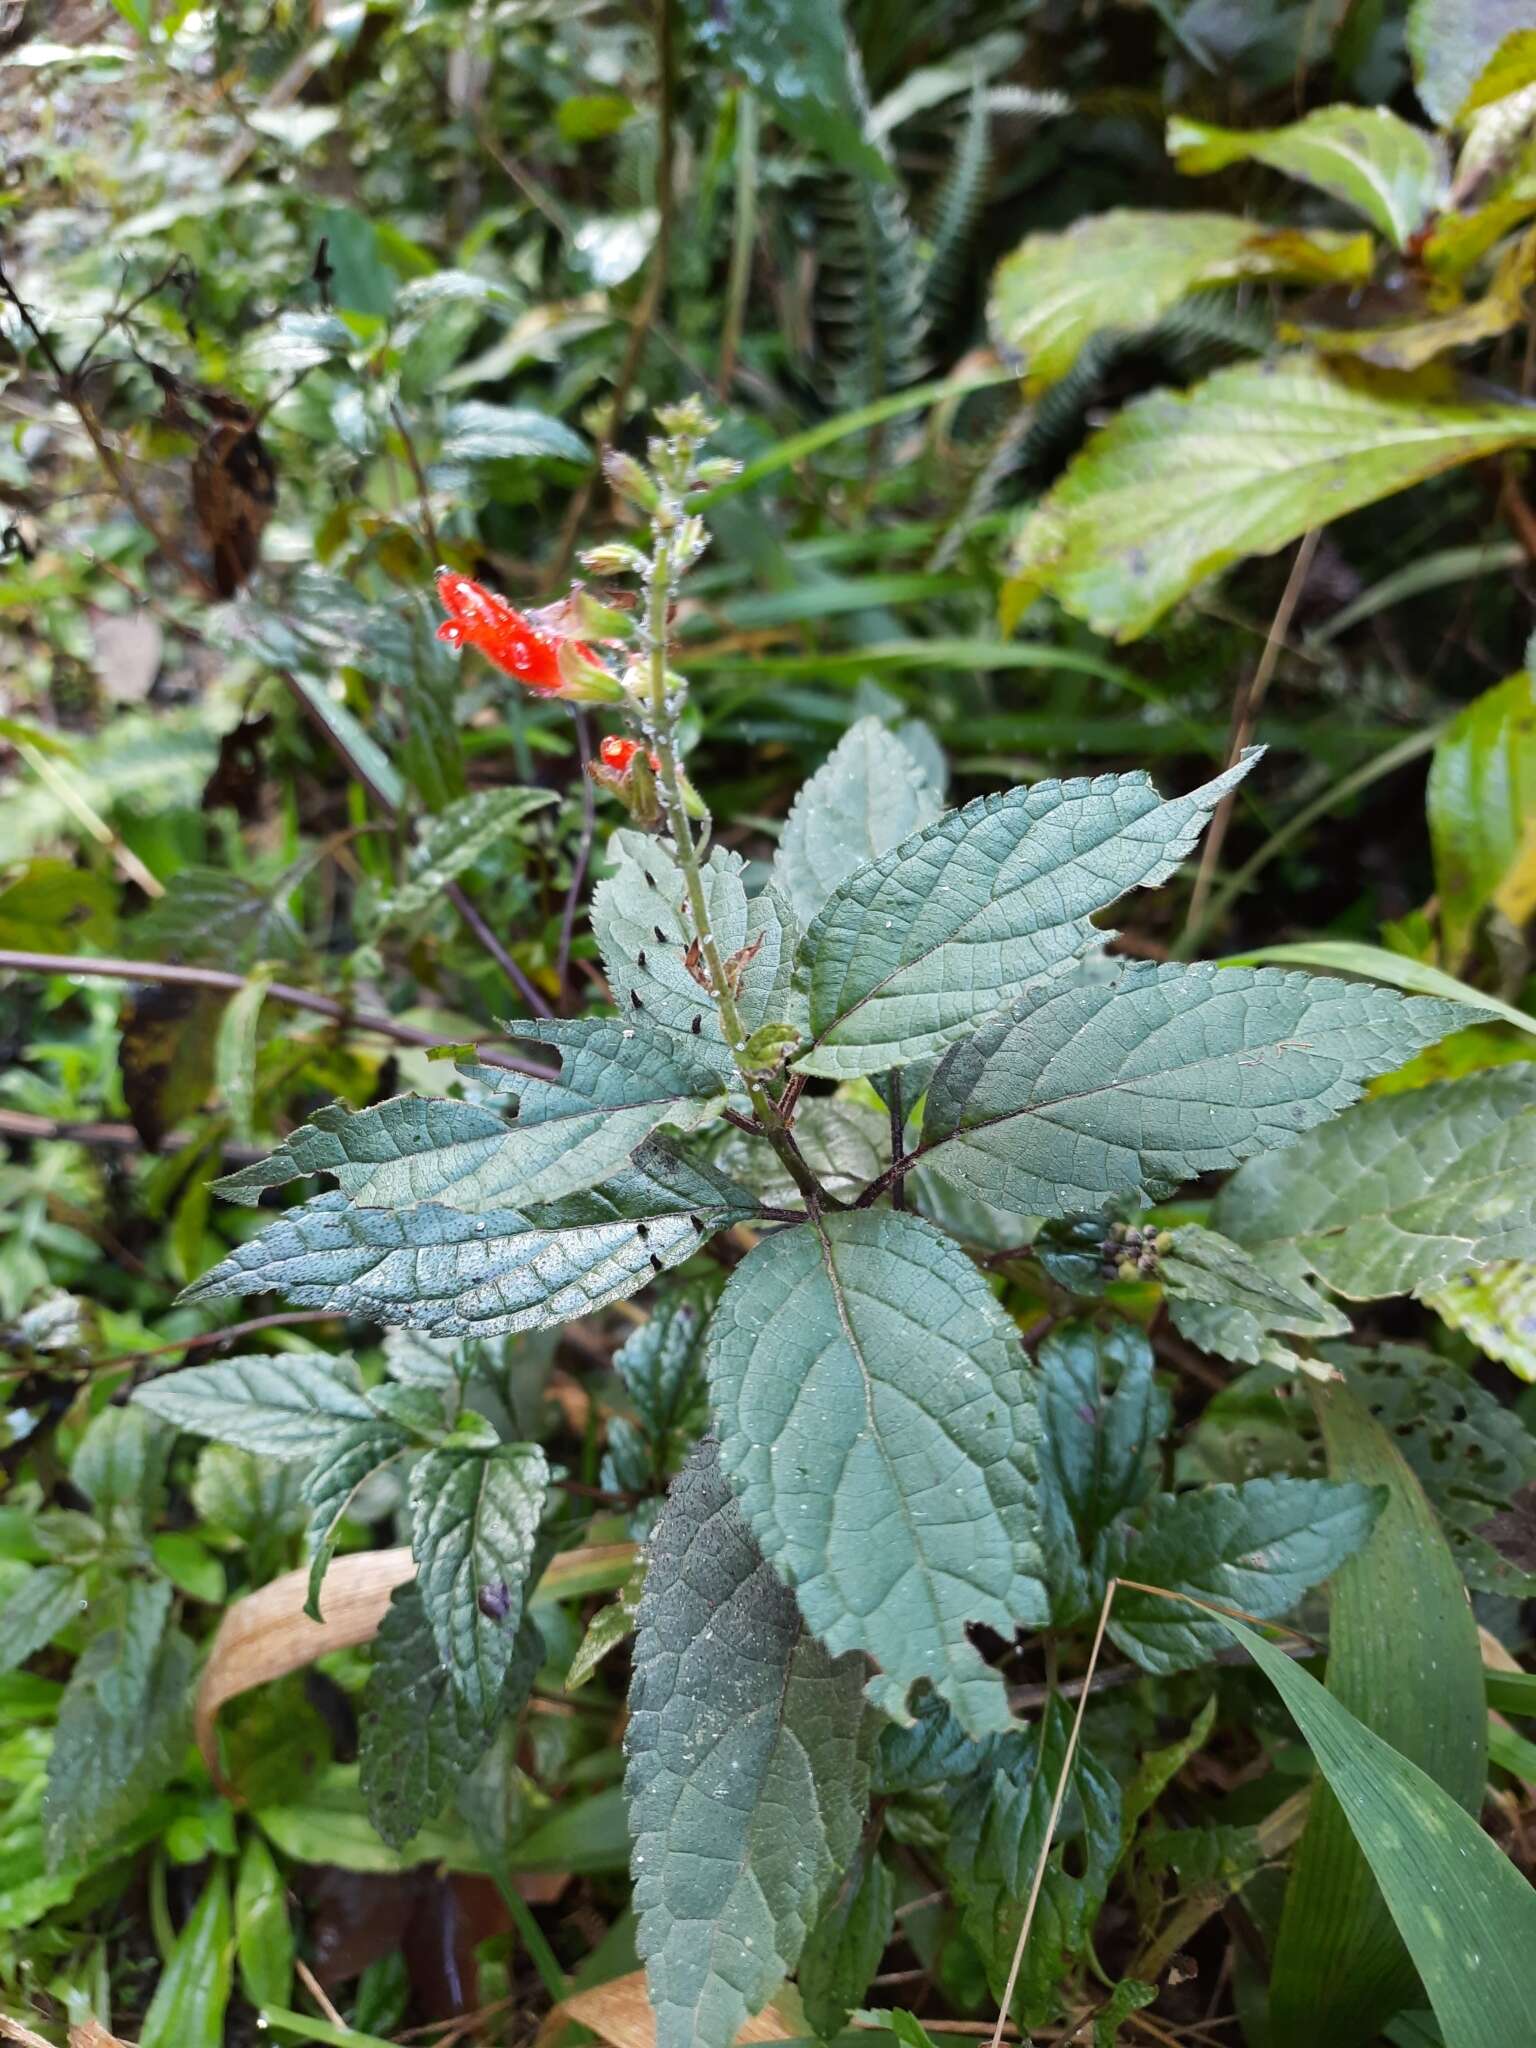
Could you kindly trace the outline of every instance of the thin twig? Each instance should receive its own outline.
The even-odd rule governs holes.
[[[247,978],[232,971],[159,962],[80,955],[59,955],[0,949],[0,970],[39,974],[59,974],[239,992],[248,986]],[[462,1041],[418,1029],[382,1012],[351,1007],[329,997],[280,982],[265,983],[265,998],[413,1046],[429,1048],[457,1046]],[[556,1078],[553,1069],[504,1054],[483,1050],[476,1055],[481,1063],[545,1079]]]
[[[744,85],[736,94],[736,167],[733,231],[716,387],[722,400],[728,399],[744,324],[745,304],[750,284],[756,231],[756,189],[758,114],[756,98]]]
[[[1246,688],[1240,688],[1234,704],[1226,766],[1231,769],[1251,740],[1259,711],[1276,666],[1320,538],[1321,528],[1314,528],[1302,536],[1256,669]],[[1219,802],[1205,836],[1200,863],[1185,924],[1185,939],[1201,927],[1206,902],[1213,886],[1236,795],[1230,790]]]
[[[640,364],[646,342],[661,305],[668,274],[674,200],[674,157],[673,130],[676,83],[673,0],[657,0],[657,33],[660,80],[659,143],[656,192],[658,224],[646,281],[632,318],[625,352],[614,381],[608,419],[599,443],[596,462],[570,503],[555,549],[551,583],[558,587],[568,574],[580,532],[608,454],[622,428],[625,407]]]
[[[905,1125],[900,1070],[892,1069],[887,1079],[892,1162],[893,1169],[903,1160]],[[892,1208],[900,1211],[906,1207],[906,1193],[904,1180],[898,1178],[892,1186]]]
[[[431,510],[428,484],[414,441],[398,402],[392,397],[388,403],[391,416],[402,441],[407,461],[417,490],[421,523],[430,558],[435,564],[441,560],[441,550],[434,519]]]
[[[1097,1663],[1118,1581],[1111,1577],[1107,1585],[1087,1665],[1084,1687],[1078,1702],[1040,1850],[1037,1857],[1022,1922],[989,2048],[1000,2048],[1044,1878],[1047,1863],[1066,1794]]]
[[[309,1966],[301,1959],[295,1959],[295,1972],[309,1995],[319,2007],[323,2016],[330,2025],[346,2032],[346,2022],[314,1975]]]
[[[205,598],[216,599],[218,594],[211,582],[190,560],[149,511],[119,455],[104,434],[91,407],[62,364],[45,333],[0,266],[0,292],[11,302],[45,359],[55,379],[59,396],[73,408],[114,488],[162,552]]]
[[[167,1134],[156,1148],[146,1147],[143,1137],[131,1123],[107,1121],[77,1121],[56,1119],[23,1111],[0,1109],[0,1139],[49,1142],[60,1141],[111,1149],[152,1149],[160,1154],[177,1152],[202,1139],[182,1130]],[[222,1142],[218,1148],[222,1159],[237,1165],[253,1162],[268,1155],[264,1148]]]
[[[577,741],[582,792],[583,818],[581,835],[563,910],[557,958],[556,975],[562,999],[565,993],[576,916],[582,888],[585,881],[596,825],[595,788],[587,769],[591,754],[591,729],[586,713],[580,705],[574,705],[573,712]]]
[[[208,1347],[245,1337],[270,1328],[344,1320],[336,1310],[318,1309],[282,1312],[251,1318],[225,1327],[169,1342],[146,1349],[118,1354],[92,1364],[92,1374],[101,1374],[125,1367],[137,1367],[159,1357]]]

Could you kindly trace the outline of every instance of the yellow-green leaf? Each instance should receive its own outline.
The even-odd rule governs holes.
[[[1186,394],[1157,390],[1127,407],[1093,438],[1019,530],[1007,599],[1013,616],[1034,596],[1047,592],[1102,634],[1135,639],[1196,584],[1246,555],[1273,553],[1305,532],[1455,466],[1536,438],[1536,407],[1457,400],[1434,375],[1405,376],[1298,354],[1222,370]]]
[[[1084,218],[1063,231],[1032,234],[996,268],[989,303],[989,323],[1000,351],[1021,358],[1028,392],[1036,394],[1065,375],[1091,336],[1104,331],[1141,332],[1153,326],[1186,294],[1251,278],[1295,279],[1314,283],[1364,280],[1372,268],[1372,247],[1368,236],[1266,229],[1237,216],[1214,212],[1164,213],[1117,209]]]
[[[1407,19],[1407,40],[1418,98],[1433,119],[1444,126],[1452,125],[1491,58],[1510,33],[1534,26],[1530,0],[1412,0]]]
[[[1439,311],[1417,308],[1400,317],[1383,320],[1370,317],[1344,324],[1314,316],[1280,325],[1282,337],[1309,342],[1325,354],[1357,357],[1389,369],[1414,370],[1449,350],[1469,347],[1507,332],[1525,317],[1525,294],[1536,268],[1536,234],[1528,234],[1504,252],[1485,295]]]
[[[1516,922],[1524,920],[1536,896],[1536,681],[1522,670],[1484,693],[1458,715],[1437,744],[1428,780],[1427,803],[1440,913],[1441,949],[1447,968],[1459,968],[1471,950],[1477,924],[1487,908],[1495,904]]]
[[[1485,1356],[1503,1363],[1521,1379],[1536,1384],[1536,1262],[1528,1260],[1498,1261],[1463,1273],[1423,1298],[1449,1326],[1463,1333]]]
[[[1325,192],[1364,217],[1401,248],[1443,201],[1448,174],[1446,153],[1440,141],[1385,109],[1331,104],[1281,128],[1240,132],[1175,116],[1168,124],[1167,146],[1181,172],[1201,176],[1243,161],[1256,161]]]

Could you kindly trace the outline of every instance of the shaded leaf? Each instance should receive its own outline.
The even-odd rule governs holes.
[[[915,1216],[871,1209],[834,1214],[758,1245],[730,1276],[709,1331],[708,1365],[722,1460],[758,1545],[795,1589],[806,1620],[833,1652],[863,1649],[882,1667],[870,1697],[901,1720],[912,1684],[926,1678],[973,1733],[1008,1725],[1004,1687],[967,1638],[967,1624],[980,1621],[1011,1637],[1016,1626],[1044,1622],[1045,1598],[1032,1531],[1035,1417],[1014,1331],[979,1272],[952,1242]]]
[[[1524,2030],[1536,1999],[1536,1891],[1478,1824],[1429,1775],[1364,1726],[1292,1660],[1241,1623],[1221,1619],[1214,1624],[1247,1649],[1273,1684],[1303,1733],[1369,1864],[1427,1991],[1448,2048],[1504,2048]]]
[[[1447,469],[1536,438],[1536,416],[1524,405],[1447,399],[1439,382],[1296,355],[1220,370],[1187,394],[1159,391],[1131,403],[1090,441],[1018,533],[1009,598],[1014,610],[1044,592],[1103,634],[1126,640],[1138,637],[1193,586],[1244,556],[1269,554],[1308,531]]]
[[[1091,337],[1103,332],[1142,333],[1154,327],[1187,294],[1249,279],[1364,280],[1370,273],[1373,252],[1368,236],[1269,229],[1238,216],[1211,212],[1166,213],[1111,209],[1084,217],[1065,230],[1030,234],[995,270],[988,305],[989,325],[1001,352],[1022,358],[1027,393],[1034,397],[1067,374]]]
[[[1260,1478],[1239,1486],[1213,1485],[1193,1492],[1157,1496],[1141,1527],[1126,1545],[1119,1575],[1269,1619],[1287,1612],[1307,1589],[1321,1582],[1365,1543],[1385,1497],[1373,1487],[1299,1478]],[[1117,1595],[1108,1629],[1114,1641],[1145,1669],[1163,1674],[1208,1662],[1221,1639],[1215,1622],[1200,1619],[1190,1607],[1126,1588]]]
[[[1154,1483],[1156,1450],[1170,1418],[1169,1397],[1154,1383],[1154,1355],[1146,1335],[1133,1324],[1118,1319],[1104,1326],[1083,1322],[1057,1326],[1041,1343],[1037,1356],[1042,1433],[1039,1453],[1041,1489],[1051,1483],[1059,1490],[1086,1556],[1100,1533],[1123,1512],[1139,1504]]]
[[[1185,797],[1164,802],[1143,773],[1041,783],[981,798],[945,816],[849,877],[814,920],[801,945],[798,975],[808,995],[814,1048],[795,1063],[798,1071],[844,1078],[903,1065],[953,1042],[1030,983],[1108,939],[1090,919],[1131,888],[1152,886],[1169,876],[1193,846],[1210,812],[1257,758],[1250,750],[1238,765]]]
[[[794,1598],[757,1551],[723,1475],[715,1446],[706,1440],[678,1480],[652,1540],[625,1742],[639,1951],[646,1963],[658,2048],[729,2048],[746,2017],[760,2009],[797,1961],[808,1933],[855,1852],[867,1798],[867,1728],[861,1658],[831,1659],[803,1624]]]
[[[1330,1585],[1328,1693],[1401,1754],[1420,1766],[1475,1817],[1486,1777],[1488,1720],[1477,1627],[1460,1575],[1429,1503],[1390,1438],[1349,1389],[1334,1382],[1314,1391],[1333,1478],[1386,1488],[1386,1505],[1365,1546],[1341,1566]],[[1394,2012],[1417,2002],[1418,1979],[1368,1865],[1330,1788],[1316,1790],[1287,1890],[1271,1973],[1271,2028],[1275,2046],[1370,2038]]]
[[[830,2040],[841,2032],[853,2008],[860,2006],[892,1934],[895,1899],[894,1870],[867,1844],[862,1845],[830,1904],[824,1910],[805,1943],[795,1978],[808,2021],[818,2037]]]
[[[235,1941],[241,1992],[252,2005],[286,2005],[291,1999],[296,1939],[288,1908],[285,1883],[263,1836],[252,1830],[242,1844],[235,1894]]]
[[[26,1572],[19,1582],[7,1582],[0,1612],[0,1672],[14,1671],[80,1614],[87,1581],[73,1569],[62,1565],[43,1565]]]
[[[212,1086],[218,1025],[228,998],[223,992],[177,985],[145,984],[132,987],[121,1006],[118,1057],[124,1099],[136,1131],[150,1151],[158,1150],[163,1138],[179,1123],[202,1108]]]
[[[190,1735],[194,1650],[181,1631],[166,1626],[172,1588],[160,1582],[127,1584],[122,1591],[123,1624],[96,1634],[77,1661],[60,1706],[44,1804],[48,1862],[51,1870],[91,1854],[129,1824],[181,1764]]]
[[[1354,1100],[1363,1082],[1459,1027],[1463,1014],[1450,1003],[1406,1000],[1388,991],[1302,975],[1136,963],[1107,980],[1027,990],[1008,1013],[947,1053],[928,1090],[920,1153],[925,1163],[984,1201],[1021,1215],[1058,1216],[1095,1212],[1128,1195],[1157,1200],[1204,1173],[1227,1168],[1325,1121]]]
[[[352,1362],[344,1356],[297,1352],[277,1355],[255,1354],[226,1359],[210,1366],[186,1367],[134,1390],[133,1401],[176,1428],[276,1459],[306,1461],[316,1457],[331,1436],[340,1436],[350,1424],[378,1425],[378,1418],[362,1394]]]
[[[463,796],[427,821],[407,880],[388,899],[387,912],[390,919],[411,919],[441,900],[443,889],[503,839],[512,835],[530,814],[556,801],[554,792],[534,789],[500,788]]]

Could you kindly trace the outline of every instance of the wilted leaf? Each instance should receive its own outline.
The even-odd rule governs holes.
[[[975,799],[849,876],[814,920],[801,945],[798,975],[808,992],[814,1047],[794,1064],[800,1071],[842,1078],[904,1065],[953,1042],[1029,984],[1109,938],[1091,919],[1128,890],[1164,881],[1193,846],[1212,808],[1247,772],[1255,757],[1250,751],[1235,767],[1183,798],[1164,801],[1143,773],[1037,784]]]
[[[834,1214],[760,1244],[731,1274],[710,1329],[708,1363],[723,1464],[758,1544],[795,1590],[808,1623],[835,1653],[861,1648],[881,1666],[869,1689],[877,1704],[901,1720],[912,1684],[926,1678],[973,1733],[1008,1725],[1005,1691],[966,1636],[967,1624],[981,1622],[1010,1637],[1016,1627],[1045,1621],[1045,1596],[1032,1529],[1035,1417],[1014,1331],[979,1272],[952,1242],[912,1215],[872,1210]]]
[[[806,1628],[793,1597],[755,1547],[709,1441],[679,1477],[654,1535],[640,1616],[626,1745],[638,1941],[657,2018],[656,2048],[729,2048],[744,2020],[762,2007],[798,1959],[807,1935],[853,1855],[867,1802],[869,1724],[862,1695],[863,1662],[854,1655],[833,1661]]]
[[[1187,394],[1159,391],[1131,403],[1094,437],[1019,531],[1009,596],[1013,609],[1046,591],[1101,633],[1127,641],[1145,632],[1183,594],[1236,559],[1272,553],[1305,532],[1452,467],[1536,438],[1536,418],[1527,406],[1458,400],[1428,375],[1403,376],[1296,354],[1219,371]]]
[[[144,984],[134,986],[123,999],[118,1050],[123,1095],[136,1130],[148,1149],[157,1151],[163,1138],[184,1119],[202,1108],[212,1086],[218,1026],[227,1000],[224,992],[178,985]]]

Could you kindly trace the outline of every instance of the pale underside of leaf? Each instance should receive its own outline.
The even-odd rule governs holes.
[[[352,1208],[339,1192],[316,1197],[234,1251],[181,1298],[208,1299],[274,1289],[298,1306],[325,1307],[444,1337],[488,1337],[553,1326],[635,1292],[657,1272],[684,1261],[720,1223],[754,1211],[750,1199],[733,1197],[725,1184],[670,1162],[667,1183],[651,1176],[656,1153],[645,1147],[630,1174],[527,1216],[508,1210],[474,1216],[430,1203],[399,1211]]]
[[[226,1198],[256,1202],[266,1188],[300,1177],[328,1173],[354,1205],[392,1209],[430,1201],[470,1213],[554,1201],[594,1186],[623,1167],[631,1153],[662,1123],[688,1131],[715,1115],[724,1093],[720,1076],[698,1060],[685,1060],[641,1027],[600,1019],[526,1026],[526,1036],[549,1039],[561,1048],[564,1064],[561,1080],[519,1079],[487,1069],[468,1070],[494,1088],[488,1100],[473,1102],[402,1096],[355,1113],[337,1104],[321,1110],[268,1157],[216,1183]]]
[[[1006,1636],[1046,1618],[1033,1525],[1034,1396],[1012,1329],[978,1271],[950,1240],[912,1215],[869,1210],[837,1214],[760,1244],[732,1274],[710,1329],[708,1361],[723,1462],[759,1546],[795,1590],[808,1623],[834,1653],[862,1649],[881,1666],[870,1697],[900,1720],[912,1684],[927,1679],[973,1732],[1008,1725],[1007,1695],[966,1635],[967,1623],[983,1622]]]
[[[1022,1215],[1061,1216],[1096,1211],[1123,1194],[1161,1198],[1186,1181],[1282,1145],[1354,1102],[1362,1083],[1461,1026],[1467,1014],[1453,1005],[1301,974],[1138,963],[1111,981],[1029,991],[1006,1016],[948,1052],[929,1089],[919,1157],[980,1199]]]
[[[1185,797],[1165,802],[1143,773],[1038,784],[979,799],[945,816],[849,877],[816,918],[801,945],[800,968],[815,1045],[796,1064],[799,1071],[844,1078],[907,1064],[952,1043],[1026,987],[1111,937],[1090,921],[1130,889],[1163,882],[1190,851],[1212,809],[1258,758],[1251,750],[1233,768]]]
[[[745,2019],[762,2007],[796,1962],[811,1927],[854,1853],[867,1799],[869,1718],[862,1698],[863,1664],[857,1656],[832,1660],[803,1623],[793,1596],[759,1555],[707,1439],[677,1480],[651,1543],[646,1589],[641,1601],[626,1746],[639,1952],[645,1960],[659,2048],[729,2048]]]

